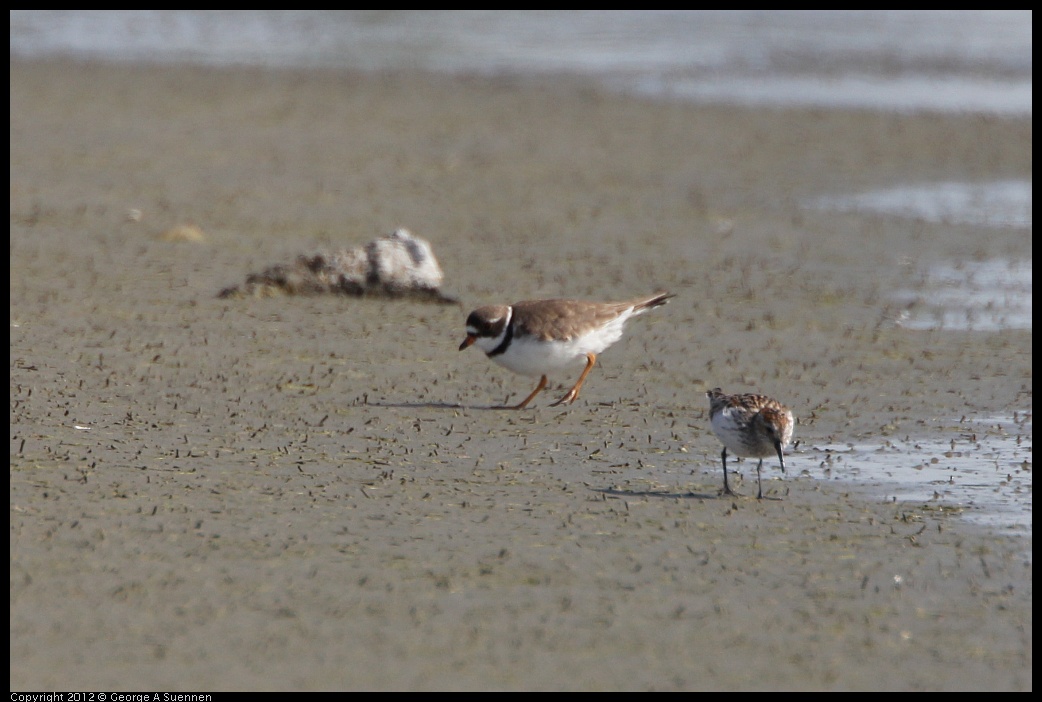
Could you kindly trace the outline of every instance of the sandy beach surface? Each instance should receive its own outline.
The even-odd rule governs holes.
[[[936,505],[883,501],[848,483],[817,478],[821,445],[958,433],[960,418],[1032,407],[1031,331],[915,331],[900,326],[890,292],[931,261],[1031,260],[1030,232],[809,210],[806,199],[920,181],[1032,179],[1032,121],[991,117],[691,106],[626,98],[568,82],[14,61],[11,68],[10,405],[10,685],[13,690],[959,690],[1032,689],[1032,538],[975,526]],[[541,297],[628,298],[663,289],[677,297],[632,322],[624,338],[601,356],[575,405],[551,408],[568,377],[520,413],[488,409],[526,396],[535,380],[511,375],[475,349],[459,352],[466,313],[478,305]],[[458,305],[328,296],[217,297],[249,274],[313,250],[355,247],[402,226],[431,242]],[[786,476],[765,461],[765,499],[721,497],[720,445],[709,429],[705,391],[714,387],[776,395],[800,418]],[[755,495],[755,464],[736,463],[742,493]],[[182,224],[197,226],[204,240],[162,235]]]

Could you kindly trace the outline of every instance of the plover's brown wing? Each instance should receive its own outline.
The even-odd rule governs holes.
[[[561,340],[573,339],[594,328],[605,325],[630,310],[638,313],[664,304],[674,295],[667,293],[659,293],[653,296],[621,301],[610,301],[606,302],[568,299],[554,299],[522,301],[513,305],[517,332],[531,335],[542,340],[556,339]]]
[[[597,307],[604,303],[593,303],[585,301],[566,299],[548,299],[519,302],[513,305],[515,330],[516,335],[529,335],[543,341],[573,339],[597,323]]]

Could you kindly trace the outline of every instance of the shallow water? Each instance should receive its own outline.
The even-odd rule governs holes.
[[[1032,328],[1032,266],[1030,260],[1017,261],[996,258],[980,261],[934,262],[926,269],[908,270],[909,286],[893,291],[891,298],[901,310],[892,321],[899,326],[910,329],[940,329],[970,331],[995,331]],[[889,216],[945,225],[967,225],[990,229],[1004,228],[1030,230],[1032,226],[1032,185],[1030,181],[1005,180],[978,184],[946,182],[904,184],[890,188],[854,194],[814,198],[803,204],[809,209],[843,211],[867,216]]]
[[[862,213],[870,215],[892,215],[943,224],[966,224],[988,227],[1030,228],[1032,224],[1032,182],[1019,180],[1005,180],[981,183],[935,182],[904,184],[885,189],[852,194],[817,198],[805,203],[810,208]]]
[[[878,444],[815,445],[799,451],[797,460],[813,457],[819,460],[817,467],[804,468],[802,472],[818,479],[851,481],[874,486],[882,499],[903,502],[920,502],[959,512],[963,518],[1016,534],[1030,535],[1032,530],[1032,414],[1028,411],[1010,416],[952,420],[952,437],[946,442],[918,437],[886,438]]]
[[[993,259],[980,262],[968,262],[957,264],[938,264],[921,273],[916,287],[896,290],[892,297],[902,309],[893,323],[904,328],[921,330],[934,329],[985,332],[999,332],[1005,329],[1032,329],[1032,267],[1030,261],[1011,261]]]

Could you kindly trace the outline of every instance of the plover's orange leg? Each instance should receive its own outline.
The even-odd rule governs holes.
[[[545,388],[548,382],[547,376],[543,374],[537,386],[528,397],[527,397],[519,404],[512,406],[504,406],[497,409],[504,409],[519,410],[524,409],[531,400],[541,391]]]
[[[563,404],[570,404],[577,398],[581,387],[583,383],[596,361],[596,355],[588,352],[587,356],[588,362],[584,370],[576,383],[566,395],[550,406],[554,407]]]

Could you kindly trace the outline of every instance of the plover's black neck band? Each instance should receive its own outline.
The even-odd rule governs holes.
[[[514,327],[513,310],[511,306],[508,312],[509,316],[507,321],[505,334],[501,343],[494,349],[487,354],[488,357],[492,357],[503,354],[509,346],[512,340],[514,332]]]

